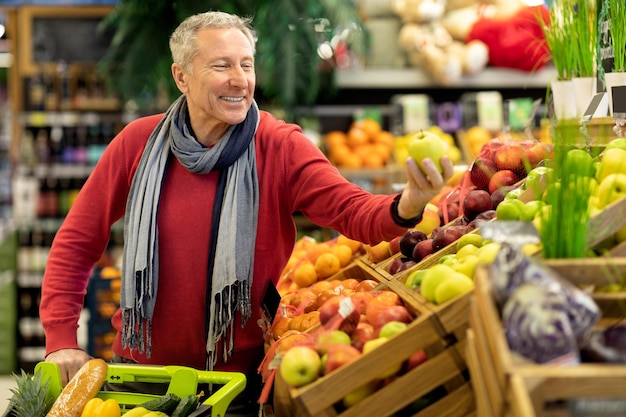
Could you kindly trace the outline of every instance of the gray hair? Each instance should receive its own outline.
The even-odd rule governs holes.
[[[169,41],[169,45],[172,56],[173,62],[180,64],[187,72],[191,72],[191,63],[197,54],[199,49],[197,43],[197,32],[202,29],[209,28],[232,28],[240,30],[248,39],[251,45],[253,53],[255,53],[255,39],[254,30],[251,25],[252,19],[217,11],[210,11],[193,15],[185,19],[175,30],[170,37]]]

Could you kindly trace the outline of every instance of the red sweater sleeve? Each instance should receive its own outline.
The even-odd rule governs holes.
[[[89,277],[93,267],[103,254],[109,241],[111,226],[123,216],[132,173],[137,165],[141,150],[145,145],[146,139],[161,116],[153,116],[130,125],[110,143],[82,189],[56,234],[49,255],[42,284],[42,293],[40,307],[40,318],[46,333],[46,355],[61,348],[78,348],[77,337],[78,319],[82,310]],[[134,138],[129,141],[123,138]]]

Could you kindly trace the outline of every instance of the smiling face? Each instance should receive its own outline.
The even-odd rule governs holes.
[[[229,126],[240,123],[244,120],[253,100],[255,85],[254,52],[249,40],[240,30],[231,28],[210,28],[199,30],[197,34],[198,52],[194,57],[189,73],[178,63],[172,64],[172,74],[180,91],[186,95],[191,124],[198,141],[206,145],[213,145],[225,133]]]

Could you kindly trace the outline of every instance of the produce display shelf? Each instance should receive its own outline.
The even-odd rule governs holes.
[[[395,291],[405,305],[416,317],[406,330],[396,335],[386,343],[307,385],[300,387],[291,387],[277,374],[274,383],[274,393],[273,412],[278,417],[314,417],[335,416],[339,417],[366,416],[378,417],[392,415],[434,392],[439,395],[426,406],[412,416],[417,417],[441,416],[458,417],[475,416],[475,401],[464,356],[465,348],[464,341],[451,338],[443,332],[439,321],[423,303],[415,299],[408,288],[397,282],[389,282],[367,264],[358,259],[350,265],[329,279],[375,279],[381,284],[377,288]],[[338,406],[346,395],[376,379],[390,367],[406,360],[418,350],[424,350],[428,359],[418,366],[387,381],[374,392],[359,402],[348,407]]]
[[[514,354],[508,347],[499,313],[491,293],[491,288],[486,268],[479,268],[475,276],[476,288],[470,304],[470,327],[467,346],[468,365],[475,385],[478,415],[489,417],[528,417],[571,416],[568,408],[579,401],[591,401],[598,400],[626,402],[626,392],[623,385],[626,380],[626,366],[617,364],[589,363],[559,367],[531,363]],[[608,284],[611,280],[605,272],[613,267],[618,271],[626,272],[626,259],[617,259],[613,261],[601,258],[578,260],[564,260],[543,260],[547,267],[552,268],[563,277],[578,285],[589,285]],[[607,325],[623,317],[623,311],[617,306],[623,306],[626,301],[626,292],[618,292],[609,298],[602,294],[592,294],[595,300],[602,311],[603,315],[599,326]]]

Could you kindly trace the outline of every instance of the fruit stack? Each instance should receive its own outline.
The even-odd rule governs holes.
[[[267,381],[271,379],[271,368],[276,368],[274,387],[274,408],[277,415],[302,416],[327,414],[381,416],[398,412],[412,415],[421,410],[455,410],[450,416],[464,416],[472,412],[474,405],[471,388],[464,372],[462,349],[455,339],[447,337],[428,309],[415,300],[408,288],[394,283],[395,289],[372,269],[357,260],[331,277],[317,282],[310,287],[288,292],[282,296],[281,306],[269,334],[268,353],[262,372]]]
[[[380,168],[391,162],[395,138],[391,132],[383,130],[379,122],[371,118],[362,118],[354,121],[346,132],[335,130],[329,132],[324,135],[324,142],[327,154],[332,163],[338,167],[355,169],[364,168]]]

